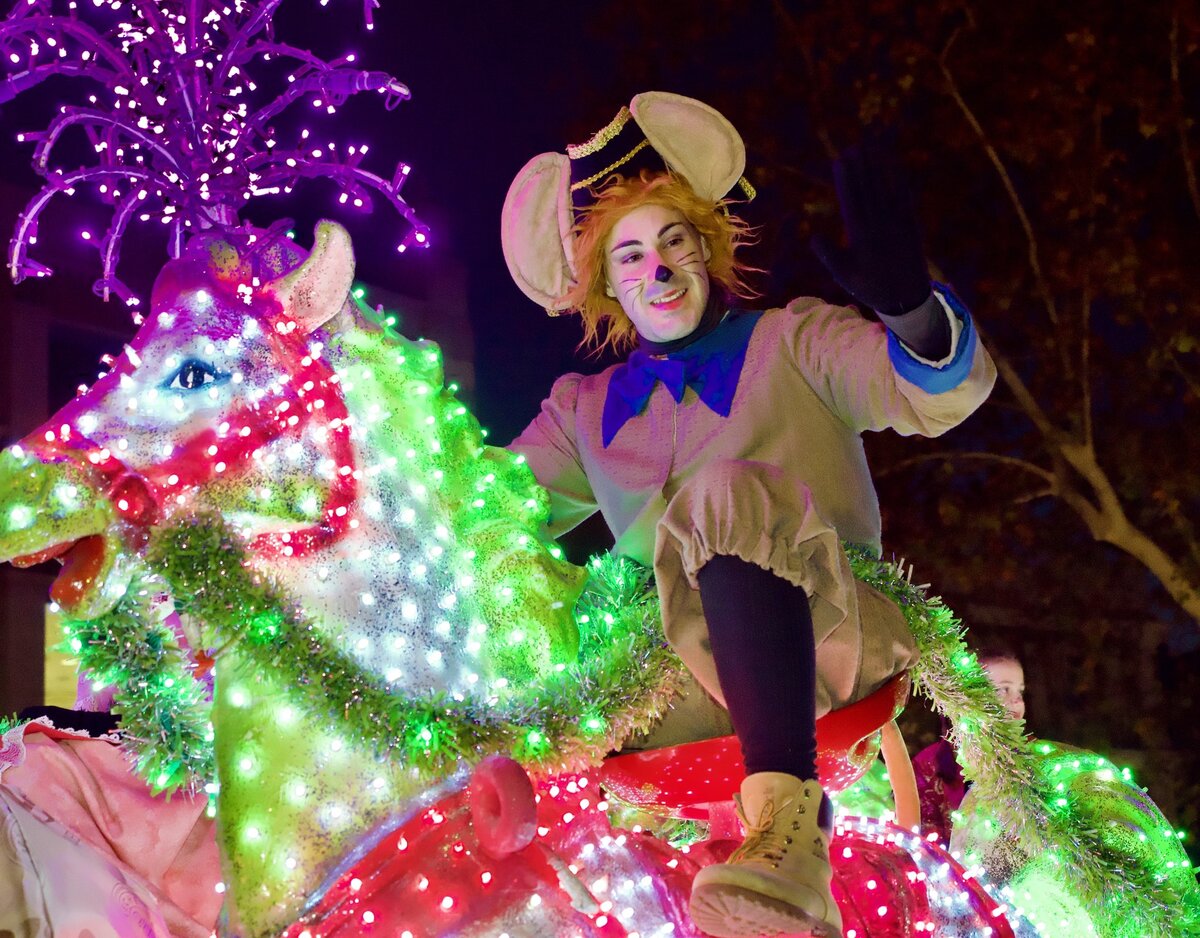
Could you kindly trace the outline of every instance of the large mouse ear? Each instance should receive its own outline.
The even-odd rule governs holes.
[[[570,195],[570,161],[564,153],[544,153],[530,160],[519,172],[508,190],[501,215],[501,239],[503,253],[511,275],[519,288],[532,300],[552,313],[566,308],[561,299],[575,283],[572,249],[573,216]]]
[[[667,92],[645,92],[634,97],[630,104],[630,111],[651,145],[675,173],[683,177],[698,195],[716,201],[726,196],[742,178],[746,163],[745,146],[738,132],[726,118],[710,106],[692,98]]]
[[[316,225],[313,249],[303,264],[290,273],[266,285],[265,290],[273,294],[287,313],[309,334],[330,320],[341,310],[347,299],[353,282],[355,260],[350,237],[345,228],[335,222],[324,220]]]

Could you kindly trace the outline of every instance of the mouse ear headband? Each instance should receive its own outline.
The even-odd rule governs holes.
[[[566,154],[553,152],[537,155],[519,171],[506,196],[501,219],[502,250],[510,272],[519,289],[553,316],[567,308],[562,299],[576,282],[573,252],[573,232],[577,213],[594,202],[593,188],[614,174],[633,177],[643,169],[668,170],[685,181],[699,196],[716,202],[740,184],[749,199],[755,192],[744,178],[745,148],[739,133],[719,112],[698,100],[666,92],[645,92],[634,97],[610,123],[585,143],[567,148]]]

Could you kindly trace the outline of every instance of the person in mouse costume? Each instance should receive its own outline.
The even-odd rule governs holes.
[[[738,185],[749,196],[742,139],[723,115],[698,100],[653,91],[641,94],[583,145],[531,159],[512,183],[502,213],[502,245],[517,286],[551,314],[577,311],[588,342],[632,350],[624,362],[593,375],[569,374],[557,379],[537,418],[511,443],[551,495],[550,534],[563,534],[599,509],[616,538],[615,551],[654,568],[665,636],[703,688],[725,707],[746,759],[739,806],[746,840],[725,863],[705,867],[694,880],[690,911],[697,926],[717,937],[792,932],[841,936],[841,919],[830,890],[831,806],[816,777],[815,719],[866,696],[916,660],[915,646],[897,606],[853,578],[843,541],[881,550],[879,508],[860,437],[866,429],[935,436],[958,424],[985,401],[996,373],[962,305],[943,287],[931,285],[910,198],[878,142],[848,152],[834,165],[848,245],[813,245],[838,282],[881,321],[809,296],[768,312],[743,309],[733,301],[748,294],[735,253],[748,231],[724,200]]]

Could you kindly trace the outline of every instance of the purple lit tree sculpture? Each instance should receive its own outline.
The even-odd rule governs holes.
[[[351,96],[368,91],[381,95],[388,111],[410,96],[407,86],[385,72],[359,70],[353,52],[329,61],[275,38],[271,20],[283,0],[20,0],[0,26],[0,59],[8,70],[0,85],[0,104],[54,76],[87,78],[97,85],[84,104],[63,105],[45,130],[20,134],[18,141],[36,143],[33,166],[45,183],[22,211],[9,247],[8,266],[13,280],[51,275],[51,268],[31,256],[42,212],[56,196],[90,187],[113,211],[104,236],[81,232],[100,252],[103,272],[93,289],[106,300],[113,295],[135,309],[141,300],[117,275],[123,238],[132,223],[160,223],[168,229],[168,254],[177,258],[190,234],[214,229],[235,244],[263,237],[238,216],[255,197],[290,193],[303,179],[327,179],[337,188],[339,204],[369,212],[376,197],[391,205],[408,223],[396,249],[429,245],[428,231],[400,194],[411,167],[399,162],[388,179],[362,167],[369,145],[316,144],[304,128],[282,142],[276,127],[303,107],[318,115],[332,115]],[[56,148],[70,129],[81,128],[95,156],[90,164],[69,171],[51,164]],[[372,29],[371,13],[379,0],[362,0],[365,27]]]

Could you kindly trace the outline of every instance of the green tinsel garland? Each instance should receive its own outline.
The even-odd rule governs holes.
[[[575,609],[581,637],[580,661],[533,688],[495,706],[440,694],[401,698],[327,639],[316,623],[291,612],[279,588],[247,567],[242,543],[219,518],[210,517],[156,531],[149,548],[149,561],[180,599],[180,612],[201,621],[220,642],[233,642],[262,670],[280,676],[308,712],[345,728],[349,735],[382,756],[400,760],[431,780],[444,775],[463,759],[473,763],[492,753],[508,754],[531,767],[557,771],[591,767],[632,733],[646,730],[660,718],[679,686],[685,669],[662,639],[656,593],[648,584],[649,573],[618,557],[599,558],[589,566],[589,585]]]
[[[966,777],[974,784],[978,799],[1031,857],[1049,856],[1057,860],[1064,877],[1086,909],[1104,913],[1093,917],[1111,919],[1121,917],[1138,922],[1143,934],[1171,938],[1195,935],[1199,924],[1183,911],[1195,904],[1164,877],[1115,850],[1087,816],[1077,814],[1042,775],[1021,723],[1009,717],[981,665],[962,639],[966,630],[939,598],[928,596],[905,576],[902,565],[883,562],[862,549],[849,547],[848,552],[855,576],[893,600],[902,610],[922,656],[913,670],[917,687],[952,723],[951,737]]]
[[[464,759],[472,763],[491,753],[508,753],[529,766],[551,771],[590,766],[630,735],[654,725],[680,684],[684,667],[662,640],[656,595],[646,570],[618,557],[596,558],[589,567],[590,583],[576,610],[581,636],[580,664],[568,667],[536,689],[496,707],[434,695],[404,699],[389,693],[385,685],[325,639],[315,623],[292,613],[278,588],[246,567],[244,546],[220,518],[207,516],[155,532],[147,560],[180,603],[180,613],[203,623],[210,638],[235,643],[261,667],[281,676],[309,712],[346,726],[361,743],[388,757],[402,759],[432,781]],[[964,628],[942,602],[910,583],[900,565],[886,563],[857,548],[847,548],[854,575],[893,600],[902,609],[922,655],[914,670],[918,688],[952,721],[952,740],[978,797],[1031,856],[1054,855],[1087,908],[1120,910],[1164,936],[1194,934],[1184,895],[1152,871],[1132,864],[1058,797],[1039,772],[1020,723],[1007,717],[983,669],[963,641]],[[71,646],[96,679],[118,683],[123,726],[137,757],[138,771],[157,790],[196,786],[213,778],[212,734],[201,692],[170,630],[155,617],[153,597],[160,582],[148,574],[139,577],[119,607],[92,623],[68,623]]]
[[[215,778],[212,728],[204,690],[193,677],[193,667],[178,645],[174,632],[160,618],[164,605],[158,598],[166,592],[166,585],[145,570],[136,573],[123,599],[114,609],[91,621],[65,619],[66,649],[79,658],[80,666],[98,686],[116,685],[115,709],[120,715],[126,749],[135,753],[137,770],[155,793],[180,789],[191,791]]]

